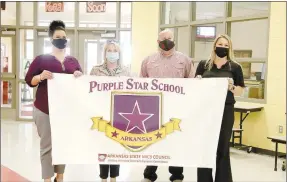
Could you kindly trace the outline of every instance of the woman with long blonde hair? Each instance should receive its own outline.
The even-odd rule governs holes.
[[[201,61],[198,66],[196,72],[196,77],[208,78],[217,77],[225,77],[229,78],[227,94],[221,128],[218,145],[217,154],[216,167],[215,182],[232,182],[232,174],[231,170],[229,144],[232,132],[234,121],[234,108],[235,100],[234,96],[240,96],[242,93],[245,86],[244,81],[242,69],[240,65],[234,60],[234,55],[232,47],[232,41],[228,35],[218,35],[214,41],[213,46],[209,60],[205,61]],[[208,168],[198,168],[197,173],[198,178],[197,182],[213,182],[212,169]]]
[[[100,65],[96,66],[95,65],[91,71],[90,75],[103,76],[130,76],[130,74],[129,70],[121,65],[120,54],[120,48],[118,43],[114,40],[108,40],[105,46],[104,47],[104,53],[103,51],[104,59],[104,63]],[[107,182],[107,179],[110,175],[110,181],[112,182],[116,182],[116,178],[117,176],[118,178],[119,174],[120,165],[111,165],[101,164],[100,167],[100,177],[102,180],[102,182]]]

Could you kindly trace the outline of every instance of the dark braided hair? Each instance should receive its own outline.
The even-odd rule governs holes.
[[[57,30],[61,30],[65,31],[65,25],[63,21],[59,20],[55,20],[51,22],[49,26],[49,32],[48,30],[49,37],[52,37],[55,31]]]

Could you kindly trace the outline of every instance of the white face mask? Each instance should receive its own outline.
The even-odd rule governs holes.
[[[119,60],[119,52],[106,52],[106,58],[109,62],[114,63]]]

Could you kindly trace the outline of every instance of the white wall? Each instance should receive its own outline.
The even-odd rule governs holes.
[[[132,26],[132,72],[137,76],[140,70],[141,64],[144,58],[158,50],[158,46],[157,41],[158,37],[159,15],[159,2],[133,2],[132,9],[133,7],[132,13],[133,11]],[[145,13],[148,9],[149,13]]]

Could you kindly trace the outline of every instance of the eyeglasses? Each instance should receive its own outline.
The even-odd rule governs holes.
[[[109,39],[105,42],[108,44],[116,43],[116,44],[120,43],[116,40],[114,39]]]

